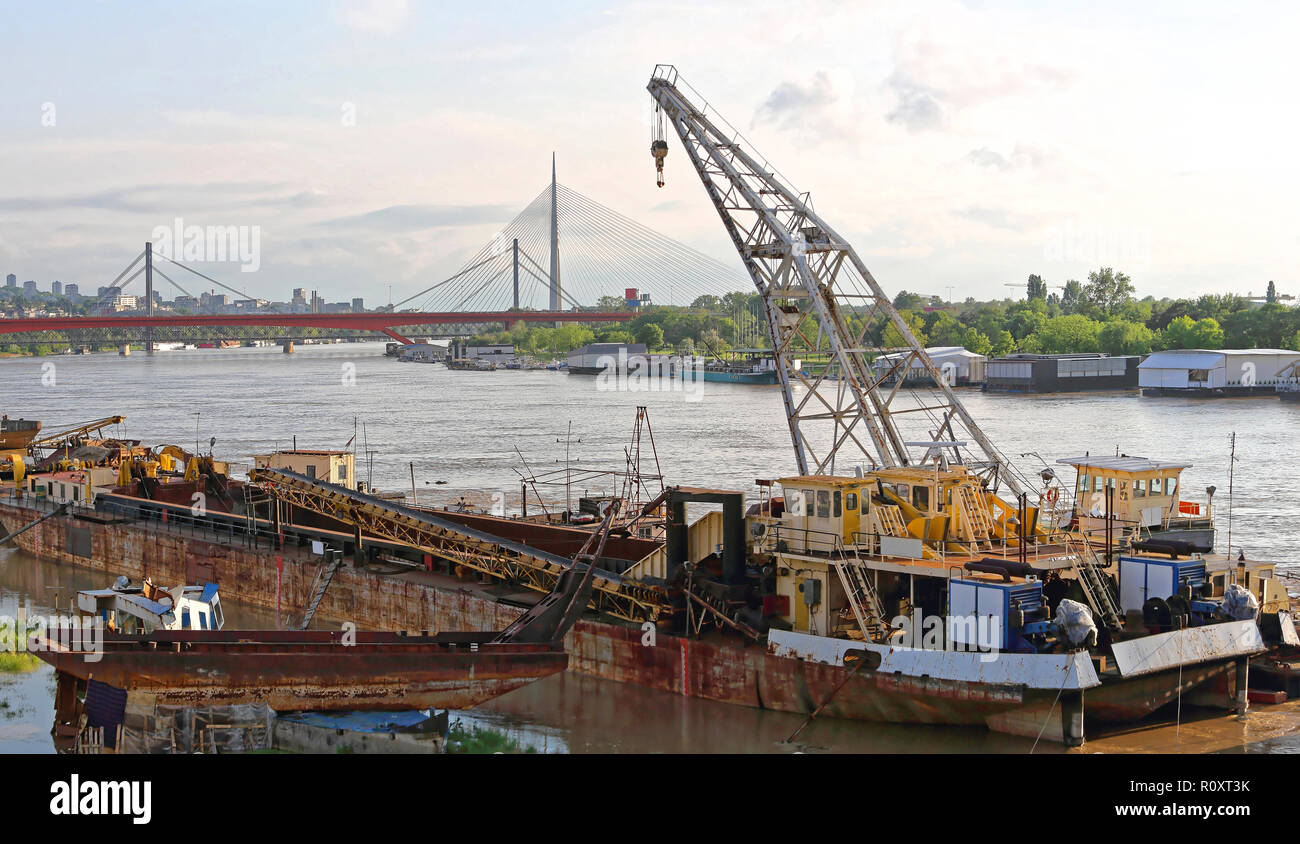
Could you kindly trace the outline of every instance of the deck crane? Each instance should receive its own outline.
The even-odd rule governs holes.
[[[99,436],[104,428],[120,424],[126,420],[124,416],[117,415],[85,422],[74,423],[53,432],[48,432],[43,436],[31,440],[27,446],[30,453],[34,454],[36,449],[53,449],[65,444],[72,440],[88,437],[92,434]]]
[[[657,65],[647,87],[657,106],[652,150],[661,185],[666,146],[662,124],[671,123],[762,298],[798,468],[801,474],[835,474],[837,462],[874,469],[919,466],[928,459],[956,462],[983,476],[994,490],[1002,480],[1018,495],[1024,487],[1009,464],[975,422],[851,245],[814,211],[809,194],[797,192],[668,65]],[[900,364],[904,368],[916,359],[937,385],[933,395],[923,396],[900,390],[903,378],[888,388],[886,375],[873,372],[865,335],[879,316],[890,322],[910,353]],[[826,349],[833,365],[807,373],[796,363],[801,349]],[[850,316],[861,320],[859,329],[850,328]],[[962,455],[969,439],[972,453]],[[838,378],[827,378],[837,368]]]

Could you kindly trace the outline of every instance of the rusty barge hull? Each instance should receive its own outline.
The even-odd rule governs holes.
[[[355,644],[346,644],[340,633],[328,631],[171,631],[144,636],[106,635],[98,659],[88,662],[86,652],[52,648],[35,652],[60,673],[85,681],[92,679],[126,691],[151,694],[159,704],[182,705],[238,704],[264,702],[277,711],[451,708],[468,708],[566,669],[568,656],[557,646],[520,644],[492,644],[483,637],[429,637],[382,633],[357,633]]]
[[[842,678],[844,668],[769,653],[765,647],[718,635],[690,639],[632,625],[582,619],[564,640],[571,670],[603,679],[639,685],[668,693],[757,708],[807,714],[817,707]],[[158,582],[219,582],[228,597],[265,608],[306,604],[319,562],[298,549],[256,550],[234,540],[220,541],[155,524],[86,523],[71,517],[56,517],[35,527],[16,540],[23,549],[38,556],[133,579],[149,576]],[[347,619],[368,630],[503,630],[523,611],[445,578],[436,581],[420,573],[392,575],[340,568],[316,615],[321,619]],[[834,700],[825,714],[850,719],[939,724],[985,724],[1000,731],[1024,734],[1020,722],[1037,715],[1041,702],[1021,690],[978,684],[976,689],[925,686],[926,680],[883,678],[862,671]],[[1145,683],[1088,691],[1087,710],[1095,721],[1129,721],[1151,713],[1174,691]],[[38,511],[0,501],[0,519],[10,531],[42,515]]]

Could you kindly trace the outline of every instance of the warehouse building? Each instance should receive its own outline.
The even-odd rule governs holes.
[[[1097,353],[1051,355],[1017,354],[989,361],[984,390],[993,392],[1047,393],[1126,389],[1138,387],[1138,366],[1140,358],[1136,356],[1113,356]]]
[[[946,378],[950,386],[978,385],[984,381],[988,357],[959,347],[928,347],[926,352],[939,370]],[[883,377],[886,382],[893,382],[900,370],[905,383],[933,383],[933,379],[929,372],[911,352],[896,352],[879,355],[871,364],[878,378]]]
[[[1193,349],[1157,352],[1147,357],[1139,367],[1139,381],[1143,394],[1149,396],[1180,395],[1220,396],[1225,395],[1275,395],[1279,384],[1287,380],[1281,373],[1300,359],[1300,352],[1280,349],[1246,349],[1200,350]]]

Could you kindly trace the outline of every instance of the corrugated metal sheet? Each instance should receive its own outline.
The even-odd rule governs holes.
[[[721,511],[707,511],[705,515],[691,525],[688,530],[688,554],[691,562],[698,562],[713,553],[724,543],[723,528],[723,515]]]
[[[1264,650],[1264,641],[1254,620],[1215,624],[1143,637],[1111,645],[1116,665],[1122,677],[1138,676],[1180,666],[1259,653]]]
[[[1224,364],[1225,356],[1224,352],[1208,351],[1191,351],[1187,352],[1167,351],[1153,353],[1139,364],[1139,370],[1160,369],[1213,369]]]
[[[795,657],[833,665],[843,665],[843,654],[849,650],[870,650],[881,654],[882,661],[877,673],[917,678],[928,677],[943,680],[997,684],[1018,684],[1034,689],[1067,690],[1092,688],[1101,684],[1087,652],[1068,654],[1034,654],[988,653],[903,648],[775,630],[768,632],[769,652],[777,656]]]

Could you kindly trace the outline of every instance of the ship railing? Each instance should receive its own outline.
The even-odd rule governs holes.
[[[261,547],[276,548],[282,533],[286,543],[298,541],[291,526],[286,526],[278,534],[271,523],[259,519],[250,524],[248,517],[234,513],[216,514],[189,506],[157,501],[138,501],[115,495],[100,495],[95,510],[110,515],[115,515],[135,520],[138,526],[143,526],[154,531],[175,535],[204,536],[224,540],[237,540],[250,547],[257,548]]]
[[[50,497],[44,494],[37,494],[27,490],[20,489],[16,490],[6,489],[0,497],[0,501],[5,501],[13,505],[36,511],[42,515],[48,514],[66,506],[66,512],[70,515],[94,512],[93,504],[89,505],[82,501],[64,502]]]
[[[973,552],[967,544],[942,540],[922,544],[922,554],[881,554],[881,540],[916,537],[899,537],[875,532],[853,531],[847,543],[837,532],[790,526],[773,517],[757,544],[759,551],[798,554],[831,558],[839,549],[867,561],[896,561],[926,563],[946,563],[952,560],[965,561],[980,555],[1023,559],[1034,563],[1057,562],[1073,565],[1079,554],[1072,548],[1080,538],[1078,533],[1061,530],[1035,534],[1022,550],[1015,538],[998,538],[982,542],[979,550]]]

